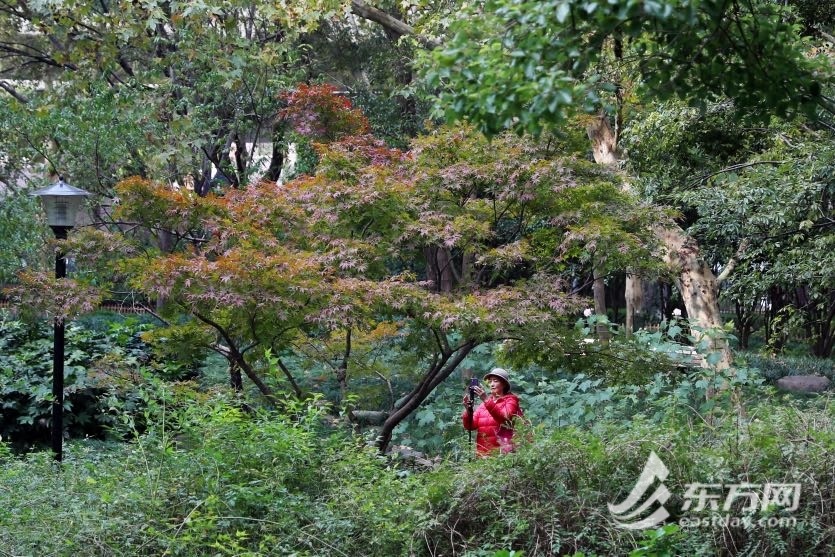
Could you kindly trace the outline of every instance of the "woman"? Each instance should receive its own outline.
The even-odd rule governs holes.
[[[506,453],[515,449],[512,441],[513,433],[513,419],[517,416],[521,417],[523,413],[520,407],[519,398],[511,392],[511,385],[507,371],[501,368],[495,368],[483,377],[490,389],[490,395],[479,385],[473,387],[474,394],[482,400],[482,404],[473,412],[470,405],[471,401],[469,395],[464,396],[465,409],[462,415],[464,429],[477,431],[476,448],[478,456],[485,456],[495,451]]]

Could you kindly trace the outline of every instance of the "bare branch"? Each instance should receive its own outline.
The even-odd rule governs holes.
[[[739,259],[747,249],[750,243],[748,239],[744,238],[740,243],[733,257],[729,260],[720,274],[716,278],[717,287],[723,283],[733,271],[737,265]]]
[[[29,100],[15,89],[13,86],[6,81],[0,81],[0,87],[12,96],[17,100],[23,104],[28,104]]]
[[[413,27],[383,11],[368,5],[362,0],[352,0],[351,4],[353,13],[365,19],[378,23],[398,38],[407,35],[412,36],[426,48],[435,48],[440,45],[438,42],[423,36],[416,33]]]
[[[715,172],[700,176],[689,185],[693,186],[712,177],[726,172],[730,172],[757,165],[764,164],[777,165],[784,164],[789,161],[770,160],[766,161],[756,161],[732,165]]]

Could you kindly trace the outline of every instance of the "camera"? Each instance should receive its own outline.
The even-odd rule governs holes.
[[[474,403],[475,397],[475,393],[474,388],[479,385],[479,381],[477,377],[472,377],[470,380],[468,390],[468,398],[469,402],[467,403],[469,411],[473,411],[472,410]]]

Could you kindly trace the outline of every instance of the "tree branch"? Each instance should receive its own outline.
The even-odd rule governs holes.
[[[436,357],[420,382],[404,399],[405,401],[399,406],[386,418],[376,442],[378,450],[383,454],[391,440],[393,429],[416,409],[439,384],[445,380],[477,345],[477,341],[470,340],[463,343],[459,352],[454,355],[444,356],[440,360]]]
[[[210,326],[217,331],[228,345],[229,353],[228,358],[237,363],[247,376],[258,388],[261,392],[269,401],[274,403],[276,399],[274,394],[270,388],[261,379],[254,371],[237,348],[233,340],[226,329],[214,321],[198,312],[191,312],[197,319]]]
[[[413,27],[383,11],[368,5],[362,0],[351,0],[352,13],[358,16],[379,24],[398,38],[407,35],[412,36],[426,48],[436,48],[440,44],[436,41],[428,38],[416,33]]]
[[[744,168],[762,164],[766,164],[777,165],[785,163],[789,161],[778,161],[775,160],[771,161],[757,161],[732,165],[715,172],[708,174],[699,177],[690,184],[691,187],[705,180],[722,173],[735,171]]]
[[[303,393],[289,370],[280,358],[276,358],[276,362],[279,367],[285,375],[292,387],[298,400],[303,400]]]
[[[739,259],[747,249],[749,245],[749,240],[745,237],[740,243],[734,255],[727,263],[725,267],[722,271],[716,278],[717,289],[724,282],[733,271],[738,263]]]
[[[24,104],[28,104],[29,102],[28,98],[27,98],[20,93],[6,81],[0,81],[0,87],[21,103]]]

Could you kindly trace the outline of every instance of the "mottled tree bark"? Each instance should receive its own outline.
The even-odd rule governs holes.
[[[587,127],[587,134],[592,144],[593,156],[596,163],[607,167],[614,168],[618,167],[619,155],[617,144],[618,139],[606,115],[602,114],[592,121]]]
[[[689,319],[702,329],[721,328],[723,324],[720,313],[718,299],[718,285],[715,275],[707,264],[702,260],[697,243],[677,227],[657,227],[653,230],[665,247],[664,261],[676,271],[675,283],[681,294]],[[721,368],[730,367],[732,356],[727,341],[723,339],[713,339],[711,343],[711,349],[720,353],[720,360],[717,365]],[[697,331],[694,331],[696,338],[700,336]]]
[[[675,283],[682,295],[688,316],[697,326],[704,329],[713,328],[721,328],[722,324],[718,301],[718,285],[715,275],[707,264],[701,258],[698,246],[680,227],[674,226],[658,227],[652,230],[665,248],[664,261],[676,271]],[[617,166],[619,157],[616,134],[605,115],[601,115],[587,126],[587,133],[591,141],[595,160],[599,164],[613,168]],[[718,339],[713,342],[712,349],[721,353],[719,368],[729,368],[732,358],[730,349],[726,341]],[[637,312],[635,305],[638,277],[631,276],[630,280],[633,292],[627,295],[627,318]]]

